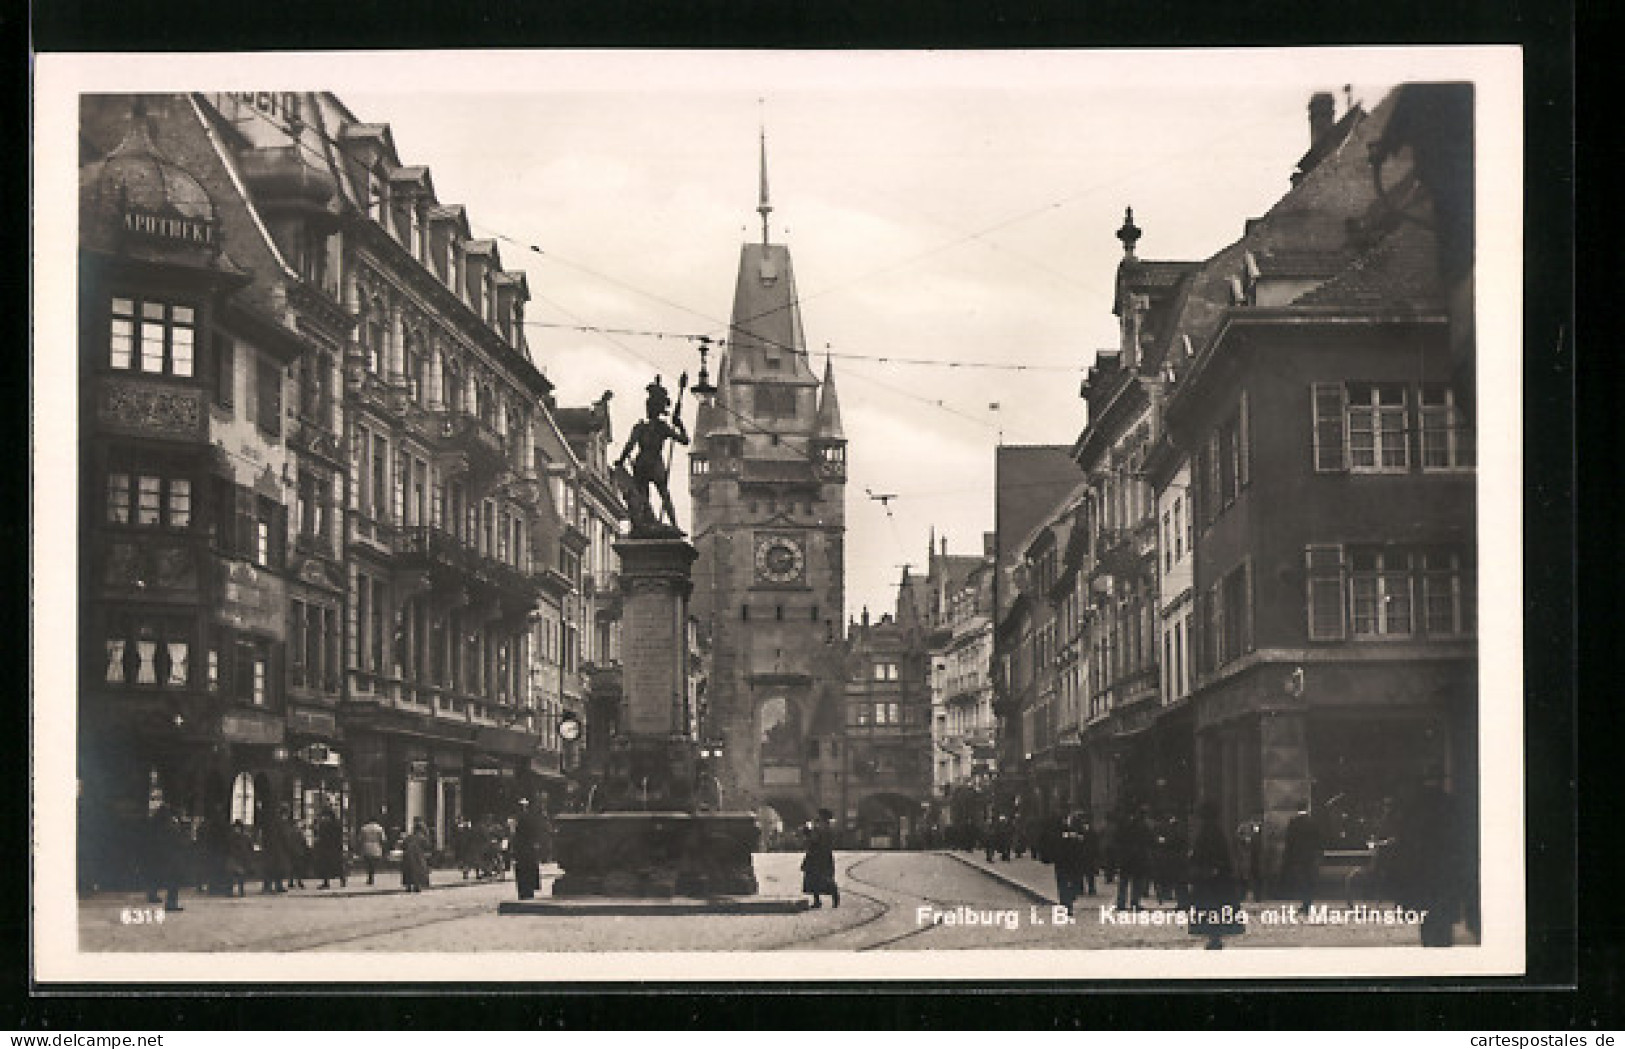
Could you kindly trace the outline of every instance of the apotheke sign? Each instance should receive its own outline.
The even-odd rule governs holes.
[[[126,209],[124,213],[124,228],[128,233],[150,238],[211,247],[216,244],[216,225],[212,220],[198,219],[175,215],[166,215],[138,209]]]

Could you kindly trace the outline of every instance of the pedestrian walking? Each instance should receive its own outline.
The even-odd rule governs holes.
[[[1087,827],[1087,820],[1080,811],[1071,815],[1053,836],[1046,850],[1054,868],[1059,903],[1071,913],[1085,881],[1086,856],[1081,834]],[[1091,872],[1087,879],[1092,882],[1093,876]]]
[[[315,823],[315,843],[313,855],[316,876],[322,879],[318,889],[329,889],[332,878],[338,878],[341,887],[347,887],[347,875],[343,844],[343,830],[337,815],[331,808],[324,806]]]
[[[1198,809],[1197,824],[1189,854],[1187,871],[1192,917],[1188,933],[1207,938],[1206,949],[1223,949],[1225,937],[1244,933],[1247,927],[1241,916],[1241,907],[1245,894],[1245,885],[1237,875],[1238,865],[1231,843],[1222,829],[1217,805],[1207,801]]]
[[[228,874],[227,895],[246,896],[246,881],[253,871],[255,860],[255,848],[252,835],[240,819],[232,824],[228,845],[227,874]]]
[[[284,816],[280,812],[259,829],[262,866],[262,894],[287,892],[286,880],[288,863],[287,852],[287,835],[283,825]]]
[[[420,892],[430,884],[429,855],[432,847],[426,827],[422,819],[416,818],[412,830],[405,838],[402,847],[402,886],[409,892]]]
[[[465,818],[457,822],[453,835],[453,850],[463,880],[467,880],[471,871],[479,878],[479,851],[474,824]]]
[[[522,900],[533,899],[540,887],[540,864],[551,847],[551,826],[541,806],[533,806],[529,798],[521,798],[510,841],[510,845],[518,898]]]
[[[180,911],[184,909],[179,902],[180,884],[191,842],[181,828],[169,806],[165,804],[158,807],[149,817],[145,868],[148,902],[156,904],[162,902],[166,911]]]
[[[304,877],[309,865],[310,847],[304,831],[292,817],[289,808],[283,807],[280,822],[281,833],[284,837],[288,883],[289,887],[305,889]]]
[[[827,809],[818,809],[817,821],[806,824],[803,828],[805,852],[801,867],[803,874],[803,892],[812,896],[812,908],[821,908],[823,895],[830,895],[832,907],[838,908],[840,901],[839,889],[835,879],[835,863],[833,853],[833,813]]]
[[[1423,912],[1420,934],[1423,947],[1452,947],[1455,924],[1469,895],[1476,872],[1470,867],[1470,843],[1454,799],[1436,780],[1429,780],[1396,812],[1394,836],[1389,858],[1389,875],[1398,905]]]
[[[1094,896],[1097,892],[1097,875],[1101,862],[1100,834],[1093,829],[1087,813],[1074,813],[1073,819],[1075,822],[1072,831],[1077,841],[1076,847],[1080,872],[1087,895]]]
[[[1307,911],[1313,900],[1323,849],[1321,832],[1305,804],[1297,812],[1286,827],[1281,868],[1281,884],[1283,893],[1300,900],[1302,908]]]
[[[1258,901],[1263,900],[1264,882],[1262,814],[1239,823],[1236,830],[1236,840],[1242,868],[1240,874],[1244,889],[1250,889],[1253,900]]]
[[[357,847],[367,874],[367,885],[374,885],[378,863],[383,858],[386,834],[381,824],[375,819],[370,819],[357,831],[356,838]]]
[[[1126,910],[1138,910],[1146,890],[1151,833],[1147,820],[1148,812],[1144,807],[1138,812],[1125,809],[1115,822],[1114,851],[1118,868],[1117,907]]]
[[[202,888],[211,896],[224,896],[233,894],[228,873],[231,830],[223,812],[215,810],[207,814],[198,829],[197,840],[197,853],[199,860],[198,878]]]

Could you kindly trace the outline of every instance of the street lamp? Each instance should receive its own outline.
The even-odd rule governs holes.
[[[710,337],[701,335],[698,340],[701,362],[697,381],[689,388],[696,396],[709,397],[717,394],[717,387],[710,383],[708,374],[706,361],[710,348]]]

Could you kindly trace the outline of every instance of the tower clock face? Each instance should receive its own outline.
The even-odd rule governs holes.
[[[805,562],[805,556],[800,540],[789,536],[766,536],[758,538],[755,553],[755,565],[758,578],[771,583],[787,583],[796,581],[802,578]]]

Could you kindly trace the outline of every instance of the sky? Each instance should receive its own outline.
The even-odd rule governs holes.
[[[1221,249],[1287,189],[1290,172],[1308,145],[1307,100],[1316,89],[1375,105],[1386,88],[1351,62],[1273,82],[1170,79],[1166,63],[1097,62],[1075,55],[999,56],[980,66],[943,57],[879,75],[869,64],[812,57],[717,78],[690,72],[662,91],[638,86],[634,71],[571,87],[471,92],[342,91],[358,119],[390,123],[402,163],[430,165],[441,202],[464,203],[476,236],[497,236],[504,265],[529,274],[528,346],[564,404],[584,404],[613,388],[617,442],[624,439],[652,373],[697,375],[696,334],[725,339],[740,242],[758,239],[759,134],[766,130],[771,240],[790,246],[815,375],[831,353],[848,437],[846,614],[892,611],[904,563],[922,572],[932,532],[955,553],[976,553],[992,523],[996,443],[1071,444],[1086,422],[1078,385],[1097,350],[1117,345],[1111,299],[1124,207],[1134,206],[1142,258],[1200,259]],[[678,495],[681,520],[689,522],[686,490]],[[931,359],[934,367],[881,358]]]
[[[1352,49],[1254,52],[504,52],[418,56],[233,56],[228,85],[333,89],[361,121],[390,124],[401,163],[428,165],[441,203],[464,204],[475,236],[496,237],[505,268],[525,270],[532,294],[527,341],[562,405],[586,404],[612,388],[617,441],[625,439],[652,375],[698,374],[697,335],[725,338],[741,242],[758,240],[759,137],[765,130],[773,241],[789,245],[815,374],[832,355],[848,441],[846,615],[892,611],[903,564],[923,572],[932,533],[954,553],[976,553],[992,523],[996,444],[1072,444],[1086,421],[1078,385],[1097,351],[1117,345],[1111,299],[1124,207],[1133,206],[1143,259],[1202,259],[1224,247],[1288,188],[1290,171],[1308,146],[1307,99],[1321,89],[1372,108],[1393,83],[1427,73],[1433,52]],[[209,81],[164,68],[181,86],[202,87]],[[689,522],[686,487],[678,484],[679,519]]]

